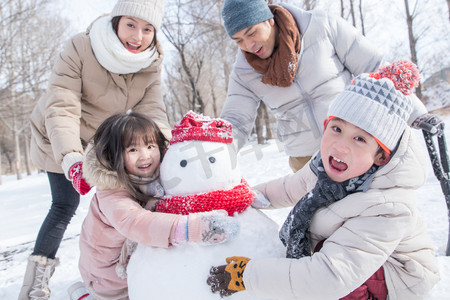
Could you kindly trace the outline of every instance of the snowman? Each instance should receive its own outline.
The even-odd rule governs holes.
[[[235,217],[240,230],[235,238],[218,244],[206,245],[195,243],[186,243],[165,249],[152,247],[139,244],[130,259],[127,269],[129,295],[131,300],[155,299],[176,300],[181,299],[204,300],[221,298],[217,294],[213,294],[206,282],[211,266],[224,265],[225,258],[236,255],[255,258],[272,257],[284,257],[284,248],[278,237],[278,225],[260,211],[250,207],[255,195],[241,175],[237,164],[235,148],[232,143],[232,125],[225,120],[208,118],[190,111],[173,128],[171,141],[160,168],[160,178],[166,194],[156,207],[155,211],[187,215],[185,214],[216,210],[226,210],[230,216]],[[228,299],[262,299],[251,297],[245,291],[231,295]]]

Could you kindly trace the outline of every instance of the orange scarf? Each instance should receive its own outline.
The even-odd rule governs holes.
[[[276,5],[269,5],[274,17],[275,22],[279,30],[279,37],[278,48],[276,48],[270,57],[266,59],[260,59],[257,55],[243,51],[242,51],[247,61],[253,68],[256,71],[264,74],[262,80],[263,83],[275,86],[286,87],[292,85],[295,76],[297,72],[297,66],[300,49],[301,39],[300,33],[295,20],[288,10]]]

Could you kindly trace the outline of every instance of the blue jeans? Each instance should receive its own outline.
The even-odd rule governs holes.
[[[80,202],[80,195],[73,187],[71,182],[67,180],[64,174],[47,172],[51,190],[52,198],[52,205],[41,227],[36,240],[33,255],[38,255],[53,259],[54,259],[63,237],[64,233],[78,206]]]

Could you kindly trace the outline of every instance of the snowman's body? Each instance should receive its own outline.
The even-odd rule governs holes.
[[[243,256],[251,258],[276,257],[283,257],[285,249],[278,238],[278,225],[261,212],[249,207],[244,211],[234,216],[238,221],[241,230],[235,239],[219,244],[207,245],[188,243],[171,247],[167,249],[138,245],[129,262],[127,272],[130,299],[135,300],[146,299],[163,299],[167,300],[190,299],[201,300],[220,299],[219,295],[213,294],[206,282],[211,266],[225,265],[225,258],[231,256]],[[241,183],[241,176],[235,158],[234,148],[229,144],[200,141],[185,141],[172,145],[167,152],[161,165],[161,181],[168,197],[173,196],[196,195],[221,190],[229,190]],[[228,299],[257,299],[251,297],[244,291],[233,295]]]

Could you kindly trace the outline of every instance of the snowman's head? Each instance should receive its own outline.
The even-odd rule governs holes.
[[[190,111],[184,117],[180,122],[175,125],[172,134],[171,145],[165,155],[162,164],[161,162],[160,178],[167,195],[178,196],[196,194],[210,192],[218,190],[228,190],[239,184],[241,180],[241,175],[237,163],[235,146],[232,143],[231,124],[224,120],[218,119],[213,119],[198,115]]]
[[[165,190],[168,195],[177,196],[204,193],[219,190],[227,190],[232,188],[240,183],[241,177],[240,172],[236,163],[236,156],[234,148],[231,144],[227,144],[212,142],[190,141],[172,145],[166,153],[160,169],[161,182]]]

